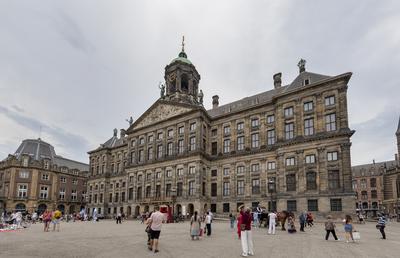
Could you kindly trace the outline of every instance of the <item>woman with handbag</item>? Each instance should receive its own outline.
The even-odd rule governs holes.
[[[150,217],[152,213],[153,212],[151,212],[148,217],[146,221],[145,222],[146,226],[145,231],[146,232],[148,237],[147,244],[149,250],[153,249],[152,248],[151,243],[151,222]]]
[[[245,211],[244,212],[242,207],[241,210],[241,225],[240,223],[241,231],[241,235],[242,255],[243,257],[252,256],[254,255],[253,245],[251,227],[252,217],[250,213],[251,209],[247,207]]]

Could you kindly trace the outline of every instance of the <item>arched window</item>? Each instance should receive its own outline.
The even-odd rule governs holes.
[[[25,204],[21,203],[19,203],[15,206],[15,210],[21,212],[23,212],[27,209],[26,208]]]
[[[361,193],[361,197],[363,200],[367,200],[368,198],[368,196],[367,191],[362,191]]]
[[[188,92],[189,86],[189,80],[187,74],[183,74],[181,77],[181,88],[182,92]]]

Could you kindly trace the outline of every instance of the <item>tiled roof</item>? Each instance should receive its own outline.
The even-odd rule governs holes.
[[[88,171],[89,167],[87,164],[79,162],[64,158],[61,156],[57,155],[52,145],[48,143],[43,141],[39,138],[40,139],[27,139],[22,142],[15,153],[15,157],[18,159],[23,155],[28,155],[32,158],[39,161],[46,158],[52,160],[50,161],[60,167],[64,166],[70,169],[77,169],[81,171]]]
[[[376,175],[383,173],[384,168],[389,169],[396,167],[396,162],[395,160],[391,160],[389,161],[379,162],[354,166],[352,166],[352,172],[354,176],[360,176],[363,171],[365,176],[369,176],[373,174]]]
[[[288,85],[257,94],[252,96],[246,97],[240,100],[229,103],[207,111],[211,117],[215,117],[226,114],[232,112],[238,111],[249,108],[253,106],[270,102],[274,96],[288,92],[296,88],[304,86],[304,80],[308,79],[310,84],[316,83],[333,77],[309,72],[302,72],[295,78],[293,82]]]

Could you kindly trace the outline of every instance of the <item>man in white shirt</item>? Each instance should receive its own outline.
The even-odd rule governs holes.
[[[162,225],[162,223],[164,223],[165,218],[164,214],[159,211],[159,207],[155,207],[155,212],[152,213],[149,220],[151,231],[151,238],[149,250],[153,250],[153,248],[155,253],[159,252],[158,247],[158,243]]]
[[[210,215],[210,212],[207,212],[206,219],[204,220],[206,220],[207,236],[210,236],[211,234],[211,227],[212,219],[212,215]]]
[[[271,212],[268,214],[269,220],[269,225],[268,234],[275,234],[275,232],[276,220],[277,216],[275,212]]]

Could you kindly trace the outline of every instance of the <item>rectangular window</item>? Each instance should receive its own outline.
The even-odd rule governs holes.
[[[230,139],[226,139],[225,141],[224,139],[224,153],[229,153],[230,151]]]
[[[157,135],[157,139],[160,140],[164,139],[163,138],[163,133],[161,132],[160,131]]]
[[[285,108],[284,111],[284,117],[292,117],[293,115],[293,107],[287,107],[289,108]]]
[[[268,187],[268,192],[271,193],[275,193],[276,191],[276,178],[274,177],[268,177],[267,185]]]
[[[267,145],[271,145],[275,144],[275,129],[270,129],[272,130],[268,130],[267,133]]]
[[[254,148],[258,148],[259,146],[259,134],[257,133],[253,134],[251,136],[251,147]]]
[[[153,158],[153,148],[148,148],[148,160],[152,160]]]
[[[287,200],[287,211],[291,212],[296,211],[297,211],[297,204],[296,200]]]
[[[60,177],[60,182],[62,183],[66,183],[66,178],[64,177]]]
[[[331,211],[342,211],[342,204],[341,199],[330,199]]]
[[[65,198],[65,189],[64,188],[60,188],[59,194],[59,198],[60,200],[64,200]]]
[[[314,119],[312,118],[308,119],[305,119],[304,122],[304,135],[307,136],[314,135]]]
[[[217,155],[217,142],[212,142],[211,154],[213,155]]]
[[[74,189],[72,190],[71,191],[71,200],[73,201],[77,200],[77,191],[78,190]],[[96,199],[95,201],[97,202],[97,198]],[[95,196],[97,197],[97,195]]]
[[[46,186],[41,186],[40,189],[40,199],[47,199],[48,197],[48,187]]]
[[[173,154],[173,143],[171,142],[170,141],[167,145],[167,154],[168,156],[172,156]]]
[[[308,211],[318,211],[318,200],[307,200],[308,206]]]
[[[128,191],[128,198],[129,200],[133,200],[133,188],[129,188]]]
[[[49,174],[42,174],[42,180],[48,181],[49,179]]]
[[[225,176],[229,176],[230,172],[230,169],[228,168],[223,168],[223,175]]]
[[[146,198],[152,197],[151,196],[151,186],[148,186],[147,185],[145,194]]]
[[[156,176],[157,179],[161,179],[162,175],[162,173],[161,172],[157,172],[156,175]]]
[[[237,195],[244,195],[244,180],[240,180],[238,181],[237,182]]]
[[[172,178],[172,170],[167,170],[166,173],[166,177],[170,178],[171,176]]]
[[[78,180],[76,179],[72,179],[72,184],[77,185],[78,184]]]
[[[169,137],[173,137],[174,133],[173,129],[169,129],[167,132],[167,136]]]
[[[306,155],[305,158],[305,163],[307,164],[311,164],[315,163],[316,159],[315,155]]]
[[[155,197],[161,197],[161,185],[156,185],[156,190]]]
[[[177,171],[177,176],[180,176],[178,177],[183,176],[183,168],[178,168]]]
[[[217,204],[216,203],[212,203],[210,206],[210,208],[211,212],[216,213],[217,209]]]
[[[138,160],[139,162],[143,162],[144,160],[144,150],[139,150],[139,155]],[[113,163],[112,168],[114,165]]]
[[[244,138],[245,140],[244,136],[239,136],[241,137],[237,137],[237,150],[239,151],[244,150]]]
[[[243,131],[244,129],[244,122],[241,122],[237,123],[237,131]]]
[[[211,183],[211,196],[213,197],[217,196],[217,183]]]
[[[245,167],[243,166],[238,166],[237,169],[237,174],[244,174],[245,170]]]
[[[217,177],[217,171],[218,170],[214,169],[212,170],[211,171],[211,176],[213,177]]]
[[[377,183],[376,178],[371,178],[370,181],[370,187],[372,188],[376,187],[376,183],[377,185],[376,181]]]
[[[184,134],[184,126],[182,126],[178,128],[178,134],[180,135]]]
[[[142,145],[143,145],[145,141],[144,138],[145,137],[141,137],[139,140],[139,144]]]
[[[230,194],[230,183],[228,182],[223,182],[223,196],[229,196]]]
[[[253,179],[252,182],[252,194],[260,194],[260,179]]]
[[[286,183],[287,191],[296,191],[296,178],[294,174],[291,174],[286,176]]]
[[[330,106],[335,105],[335,96],[333,95],[331,96],[325,97],[325,106]]]
[[[338,152],[334,151],[335,152],[327,152],[327,160],[330,161],[334,161],[338,160]]]
[[[255,118],[251,120],[251,126],[252,128],[256,128],[259,127],[259,119],[257,118]]]
[[[134,164],[135,162],[135,153],[133,150],[131,153],[131,163]]]
[[[272,162],[267,162],[267,170],[272,170],[276,169],[276,162],[274,161],[270,161]]]
[[[29,171],[27,171],[23,170],[19,172],[19,177],[25,179],[29,178]]]
[[[27,197],[28,187],[28,185],[26,184],[19,184],[18,187],[18,197],[23,198]]]
[[[223,212],[226,213],[230,212],[230,203],[223,203]]]
[[[155,136],[152,135],[148,136],[148,143],[149,143],[153,142],[154,138],[154,137]]]
[[[313,109],[313,102],[311,101],[309,102],[305,102],[304,105],[304,112],[312,111]]]
[[[285,125],[285,138],[286,140],[293,139],[294,137],[294,123],[288,123],[286,124]]]
[[[306,175],[306,186],[307,190],[315,190],[317,189],[316,178],[316,172],[314,172],[310,171],[312,172],[307,172]]]
[[[166,195],[165,193],[166,197],[170,197],[171,195],[171,184],[166,184]]]
[[[267,124],[271,124],[275,122],[275,116],[273,115],[268,115],[267,118]]]
[[[260,167],[259,163],[255,163],[257,164],[252,164],[251,167],[251,172],[259,172],[260,168]]]
[[[195,174],[196,168],[195,166],[191,166],[190,168],[189,166],[189,174]]]
[[[162,158],[163,154],[163,146],[162,145],[158,145],[157,148],[157,157],[158,159]]]
[[[336,129],[336,116],[334,112],[333,114],[329,114],[325,116],[325,121],[326,131],[335,131]]]
[[[224,135],[229,135],[230,133],[230,126],[224,126]]]
[[[291,158],[286,158],[286,166],[294,166],[295,164],[295,157],[289,157]]]
[[[178,141],[178,153],[181,154],[184,152],[184,140],[182,139]]]
[[[190,131],[192,132],[196,130],[196,122],[192,123],[190,125]]]
[[[189,151],[194,151],[196,148],[196,137],[194,136],[195,137],[190,137],[189,141],[190,143],[189,147]]]
[[[339,189],[340,187],[340,182],[339,171],[335,170],[331,171],[328,171],[328,181],[329,189]]]
[[[211,134],[212,138],[213,137],[217,136],[217,131],[218,133],[217,129],[212,129]]]

